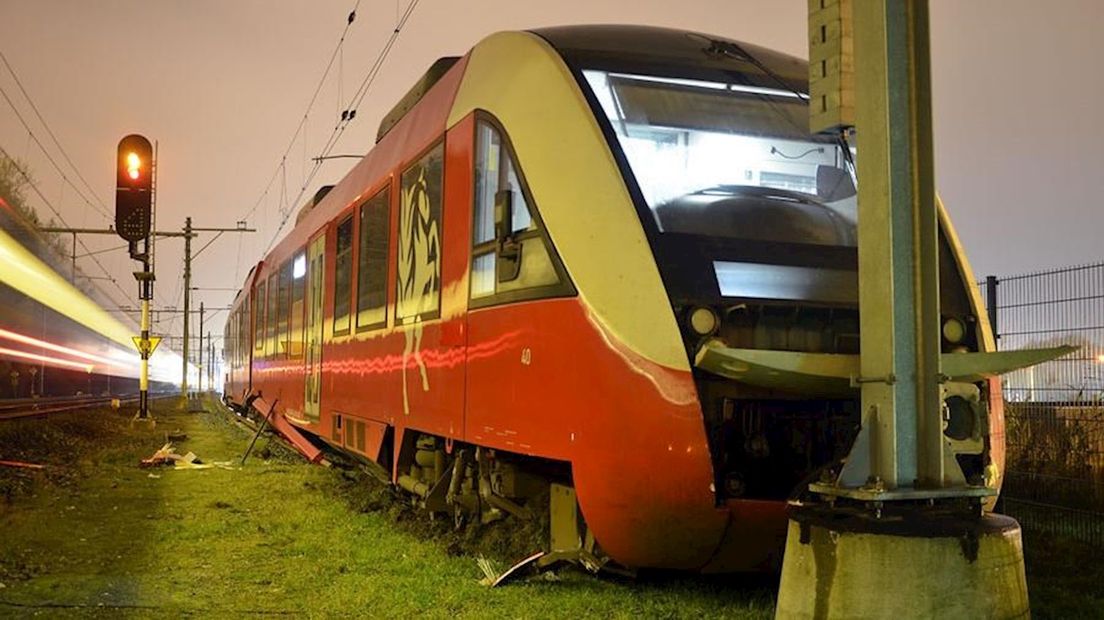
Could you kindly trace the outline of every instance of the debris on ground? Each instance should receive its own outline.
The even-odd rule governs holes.
[[[166,433],[166,442],[180,442],[184,441],[189,438],[185,431],[178,429],[173,431]]]
[[[232,465],[231,461],[219,461],[206,463],[199,459],[195,453],[190,451],[183,455],[177,453],[173,444],[170,442],[165,444],[149,457],[140,461],[139,467],[146,468],[172,465],[174,469],[208,469],[216,467],[228,470],[235,470],[240,469]]]
[[[181,457],[175,453],[175,449],[171,442],[164,444],[161,448],[154,452],[150,457],[141,460],[139,467],[151,467],[171,464]]]
[[[14,468],[33,469],[38,470],[45,469],[44,465],[19,461],[5,460],[0,460],[0,466],[10,467]]]
[[[488,586],[492,586],[497,580],[499,576],[499,573],[493,561],[481,555],[475,560],[484,577],[478,581],[481,585]]]

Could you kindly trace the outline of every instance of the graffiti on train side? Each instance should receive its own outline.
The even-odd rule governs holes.
[[[440,235],[442,148],[438,146],[403,173],[399,218],[398,287],[396,319],[399,325],[404,326],[405,344],[403,353],[402,376],[404,413],[410,415],[409,383],[408,374],[413,371],[419,374],[422,390],[427,392],[430,388],[426,365],[421,354],[421,349],[424,321],[439,312],[441,281],[441,268]]]

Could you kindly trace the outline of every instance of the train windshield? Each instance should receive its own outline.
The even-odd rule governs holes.
[[[833,139],[809,134],[807,101],[793,92],[762,87],[591,70],[582,72],[612,126],[637,183],[660,231],[731,239],[821,246],[854,247],[856,243],[857,194],[842,145]]]

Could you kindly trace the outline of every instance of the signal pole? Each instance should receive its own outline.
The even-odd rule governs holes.
[[[130,257],[142,262],[142,270],[133,273],[139,285],[139,298],[141,306],[141,334],[133,339],[141,358],[139,410],[136,419],[144,422],[149,420],[148,395],[148,359],[161,338],[150,338],[150,302],[152,298],[154,274],[151,268],[151,239],[155,189],[154,180],[156,169],[153,148],[149,140],[139,134],[131,134],[123,138],[118,144],[115,224],[118,235],[128,242]],[[138,251],[138,242],[142,242],[142,252]]]

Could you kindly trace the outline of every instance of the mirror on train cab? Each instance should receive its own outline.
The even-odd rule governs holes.
[[[513,193],[510,188],[500,190],[495,193],[494,210],[496,239],[501,240],[511,237],[513,232],[512,228],[513,218]]]
[[[817,196],[824,202],[835,202],[849,198],[857,193],[849,173],[845,170],[832,165],[818,165],[816,173],[816,186]]]
[[[520,264],[521,244],[514,238],[513,223],[513,191],[508,188],[496,192],[494,213],[495,217],[495,230],[497,246],[496,272],[498,281],[503,282],[515,280],[520,275]]]

